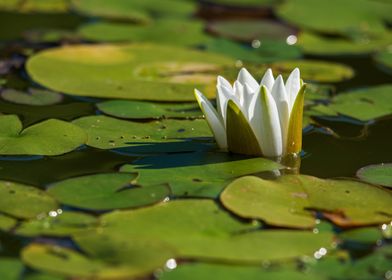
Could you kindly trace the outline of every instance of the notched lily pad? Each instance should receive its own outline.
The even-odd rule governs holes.
[[[270,65],[274,73],[290,73],[294,68],[298,67],[301,72],[301,77],[305,80],[315,81],[320,82],[337,82],[349,79],[354,76],[354,70],[348,66],[342,64],[330,62],[314,60],[293,60],[289,61],[276,62]]]
[[[320,108],[323,107],[327,110],[332,111],[336,114],[342,114],[365,122],[371,120],[387,116],[392,114],[392,84],[385,84],[367,88],[345,92],[335,96],[328,105],[320,105]]]
[[[162,184],[158,185],[140,186],[134,184],[137,174],[133,173],[104,173],[102,174],[90,175],[72,178],[55,183],[47,191],[60,202],[67,205],[84,209],[101,210],[107,210],[121,208],[127,208],[138,207],[153,204],[162,201],[170,195],[170,190],[167,186]]]
[[[341,227],[360,226],[385,223],[392,219],[392,212],[390,206],[392,202],[392,194],[385,190],[359,181],[341,180],[325,180],[310,176],[302,175],[288,175],[280,177],[276,180],[264,180],[260,178],[249,176],[240,178],[231,183],[221,194],[221,200],[225,207],[242,217],[261,219],[270,225],[289,227],[313,227],[315,220],[314,211],[322,212],[325,217]]]
[[[146,42],[182,46],[198,46],[212,39],[211,37],[204,33],[204,23],[194,20],[187,19],[187,21],[175,19],[161,19],[146,25],[140,25],[127,23],[105,22],[90,23],[81,27],[78,32],[83,38],[94,41],[103,42]]]
[[[11,217],[1,214],[0,215],[0,230],[5,231],[7,231],[11,229],[17,224],[17,220]]]
[[[384,22],[392,20],[390,11],[392,7],[391,3],[386,1],[350,0],[327,0],[318,1],[316,6],[312,0],[291,0],[285,2],[277,8],[277,12],[278,16],[287,21],[301,28],[323,32],[329,34],[356,35],[360,34],[371,35],[378,34],[386,31],[386,26]]]
[[[96,236],[92,235],[87,238],[79,237],[77,240],[79,244],[87,253],[87,255],[67,248],[53,245],[31,244],[23,249],[22,254],[22,259],[24,263],[31,267],[41,271],[72,277],[78,277],[94,279],[132,279],[148,275],[158,268],[163,267],[165,261],[174,254],[171,249],[163,244],[157,242],[140,240],[132,244],[126,244],[114,238],[107,238],[105,239],[98,235]]]
[[[177,103],[158,103],[138,101],[118,100],[112,100],[106,101],[97,104],[98,109],[104,113],[111,116],[128,119],[148,119],[171,118],[197,118],[202,117],[202,112],[201,112],[197,103],[183,103],[185,104]]]
[[[387,187],[392,187],[392,163],[381,163],[383,164],[371,165],[362,168],[358,170],[356,175],[363,181],[370,183],[375,184],[381,185]]]
[[[20,104],[39,106],[50,105],[56,104],[61,102],[63,98],[61,94],[52,91],[35,89],[30,89],[29,92],[24,92],[12,89],[7,89],[1,92],[1,97],[5,100],[13,103]]]
[[[150,0],[138,1],[118,0],[114,1],[98,0],[71,0],[72,3],[77,11],[93,16],[97,16],[117,20],[125,20],[141,22],[145,23],[151,21],[152,19],[164,17],[186,17],[191,15],[195,11],[196,7],[192,1],[172,0]]]
[[[260,266],[247,266],[235,265],[219,264],[197,263],[189,263],[187,264],[182,264],[174,270],[165,271],[159,279],[164,280],[193,280],[208,279],[212,277],[215,279],[234,280],[253,280],[257,279],[270,280],[284,279],[297,280],[315,280],[315,275],[311,275],[288,268],[277,268],[268,270]]]
[[[285,41],[287,37],[291,35],[296,33],[296,30],[279,22],[275,21],[247,20],[224,20],[220,21],[216,21],[209,23],[207,29],[212,33],[219,35],[219,36],[243,42],[251,42],[254,40],[259,40],[261,43],[265,40],[278,40]]]
[[[63,211],[61,209],[56,211],[51,211],[47,216],[22,222],[14,232],[19,235],[31,237],[38,236],[54,236],[63,237],[71,235],[81,231],[88,229],[97,225],[97,220],[94,216],[78,212]]]
[[[21,276],[24,268],[22,263],[19,259],[4,257],[0,258],[0,274],[3,280],[14,280],[21,279]]]
[[[356,55],[361,54],[372,53],[377,50],[383,49],[389,45],[392,39],[392,33],[387,33],[382,36],[373,37],[369,38],[359,38],[355,39],[345,38],[331,38],[319,36],[313,33],[309,32],[302,32],[297,40],[299,45],[305,53],[315,55]]]
[[[138,44],[130,45],[76,45],[50,49],[34,55],[28,60],[27,69],[31,77],[36,81],[53,90],[73,95],[108,98],[131,99],[157,101],[194,101],[193,91],[195,87],[203,91],[210,97],[215,96],[216,75],[225,68],[234,66],[233,60],[220,55],[178,48],[171,46]]]
[[[77,126],[67,122],[55,119],[50,119],[33,125],[27,128],[23,129],[19,118],[15,115],[4,115],[0,117],[0,154],[5,155],[46,155],[50,156],[63,154],[74,150],[86,142],[86,135],[84,131]]]
[[[381,51],[377,53],[374,57],[375,61],[381,66],[381,69],[386,71],[387,72],[392,74],[392,51],[389,47],[387,50]]]
[[[243,222],[234,218],[228,213],[224,211],[213,200],[189,200],[178,200],[132,211],[117,211],[102,216],[101,221],[104,226],[97,231],[103,234],[118,238],[132,245],[137,239],[142,237],[151,240],[161,241],[175,248],[179,257],[201,260],[241,263],[258,263],[262,261],[283,260],[313,253],[321,247],[330,248],[332,237],[331,233],[323,233],[315,234],[306,231],[274,230],[255,230],[259,227],[258,223]]]
[[[177,196],[206,197],[216,197],[227,183],[232,179],[241,176],[266,171],[279,170],[282,166],[276,162],[263,158],[251,158],[232,155],[225,153],[187,153],[182,154],[148,157],[134,161],[133,163],[122,166],[120,170],[124,172],[139,172],[136,182],[142,185],[151,185],[164,183],[168,183],[172,190],[173,194]]]
[[[75,120],[73,123],[84,129],[88,135],[87,145],[102,149],[115,149],[118,151],[132,154],[149,154],[169,152],[204,150],[212,146],[207,143],[192,141],[189,139],[211,137],[211,132],[205,120],[170,120],[154,121],[146,123],[144,122],[135,122],[115,119],[105,116],[89,116]]]
[[[11,216],[19,218],[35,218],[38,216],[46,216],[49,212],[57,209],[58,205],[55,199],[49,195],[45,192],[35,187],[17,183],[6,181],[0,181],[0,212],[4,213]]]

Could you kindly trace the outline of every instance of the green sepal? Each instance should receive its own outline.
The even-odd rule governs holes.
[[[306,83],[303,83],[298,93],[293,106],[292,110],[290,114],[289,123],[286,152],[285,154],[298,153],[302,150],[302,131],[303,115],[304,99],[304,95],[306,87]]]
[[[254,133],[248,121],[240,109],[237,105],[233,100],[229,100],[227,105],[226,120],[226,130],[227,136],[228,150],[234,153],[248,155],[258,156],[262,156],[262,152],[260,146]]]

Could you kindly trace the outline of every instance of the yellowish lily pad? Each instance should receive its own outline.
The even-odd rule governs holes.
[[[34,80],[53,90],[75,95],[97,97],[145,100],[174,101],[194,101],[193,88],[198,88],[212,98],[215,94],[216,75],[225,67],[234,65],[232,60],[219,55],[159,45],[132,44],[134,45],[79,45],[56,48],[44,51],[30,58],[27,64],[27,70]]]

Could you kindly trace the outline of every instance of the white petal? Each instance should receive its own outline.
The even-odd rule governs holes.
[[[243,91],[243,103],[242,110],[247,118],[250,120],[250,104],[255,93],[253,89],[246,83],[244,86]]]
[[[259,89],[259,85],[258,83],[254,78],[245,68],[241,68],[238,75],[237,80],[239,82],[243,85],[246,83],[255,91],[256,91]]]
[[[290,110],[290,112],[293,105],[299,90],[301,86],[300,85],[300,72],[298,68],[295,68],[291,73],[288,78],[286,82],[286,91],[289,97]]]
[[[238,81],[235,81],[233,89],[234,89],[234,94],[235,98],[233,99],[237,99],[236,102],[240,107],[241,108],[243,107],[244,97],[244,88],[242,84]]]
[[[219,114],[222,116],[222,119],[225,119],[226,113],[226,109],[228,100],[232,98],[234,94],[232,89],[230,88],[229,88],[223,84],[219,84],[218,82],[217,89],[217,99],[216,97],[217,102],[217,106]]]
[[[203,113],[204,114],[209,125],[214,135],[216,141],[218,145],[221,149],[227,149],[227,143],[225,127],[224,126],[223,121],[211,103],[201,92],[196,89],[195,90],[195,96]]]
[[[271,69],[269,67],[265,73],[261,81],[260,86],[264,85],[271,93],[272,89],[272,88],[274,84],[275,78],[274,80],[273,74]]]
[[[273,97],[275,101],[278,110],[281,129],[282,137],[283,150],[286,150],[285,149],[287,142],[288,124],[289,125],[290,110],[288,96],[286,92],[286,89],[281,75],[279,75],[276,80],[273,86],[271,94]]]
[[[262,123],[261,102],[261,96],[259,92],[256,92],[252,97],[250,101],[249,110],[248,108],[249,121],[252,128],[254,132],[260,146],[261,147],[262,138],[261,121]]]
[[[260,94],[262,120],[260,124],[261,126],[261,136],[262,134],[261,145],[262,151],[264,155],[270,157],[274,157],[281,156],[283,151],[282,142],[282,137],[280,124],[278,110],[275,102],[272,96],[264,85],[261,89]]]
[[[217,84],[220,85],[226,86],[227,87],[231,89],[232,89],[232,85],[223,77],[222,76],[218,76],[217,80]]]

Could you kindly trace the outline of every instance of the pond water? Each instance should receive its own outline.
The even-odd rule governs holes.
[[[211,0],[112,1],[96,0],[0,0],[0,249],[0,279],[56,280],[67,279],[392,279],[392,148],[392,30],[392,5],[389,1],[355,0],[312,1],[308,0],[265,0],[261,1]],[[216,76],[221,74],[233,82],[241,67],[246,67],[259,81],[267,67],[286,77],[297,65],[305,82],[309,84],[305,97],[302,152],[296,160],[279,160],[230,154],[218,150],[208,126],[193,97],[195,86],[214,100]]]

